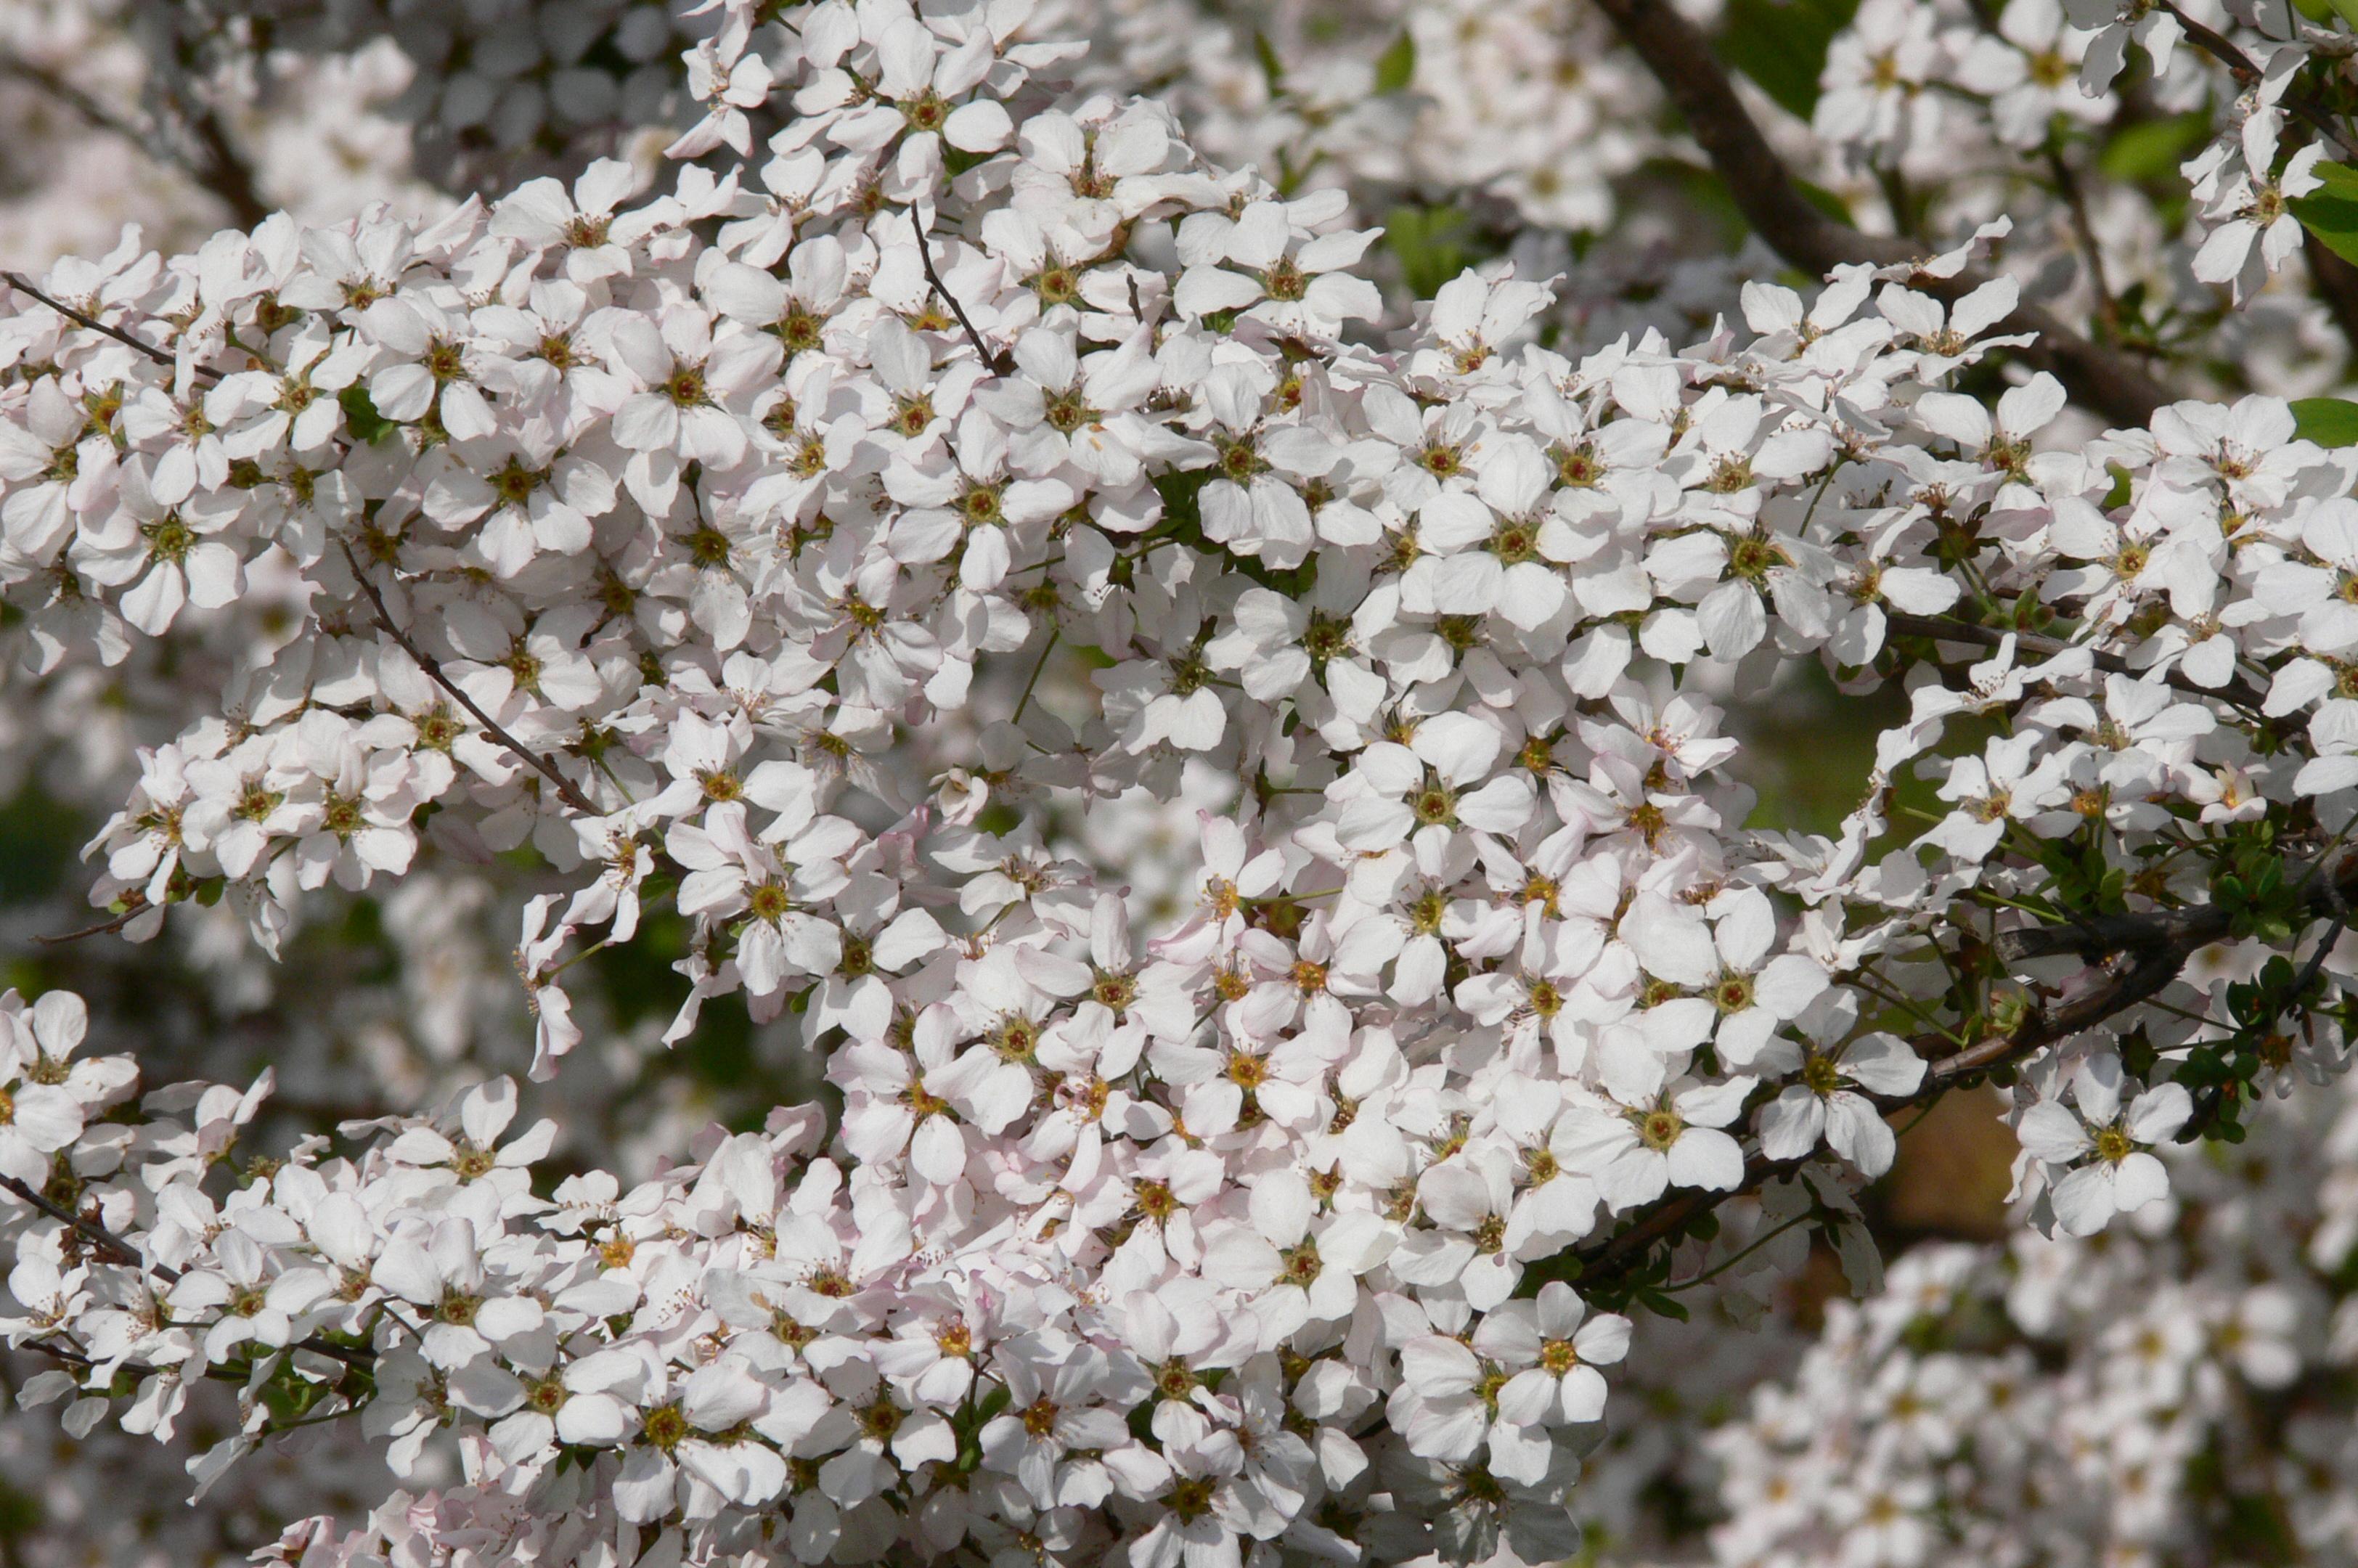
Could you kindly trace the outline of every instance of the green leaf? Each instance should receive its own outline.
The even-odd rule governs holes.
[[[1403,28],[1400,36],[1379,58],[1376,63],[1375,89],[1378,93],[1390,93],[1407,88],[1413,77],[1416,60],[1414,42],[1409,31]]]
[[[356,384],[343,389],[339,395],[339,402],[344,413],[348,427],[355,438],[364,443],[373,444],[397,427],[395,423],[384,417],[375,408],[366,388]]]
[[[1690,1311],[1675,1299],[1659,1291],[1641,1288],[1632,1292],[1635,1301],[1658,1315],[1682,1322],[1690,1321]]]
[[[2209,135],[2210,123],[2207,112],[2144,120],[2127,126],[2110,140],[2098,158],[2098,168],[2106,178],[2124,182],[2179,179],[2179,165]]]
[[[2329,396],[2293,400],[2290,406],[2295,416],[2297,436],[2325,447],[2358,446],[2358,403]]]
[[[2288,203],[2291,211],[2309,232],[2336,254],[2358,263],[2358,168],[2329,162],[2319,162],[2313,170],[2325,182],[2322,189]]]
[[[1161,531],[1176,535],[1183,543],[1195,544],[1201,542],[1200,492],[1204,486],[1220,475],[1217,470],[1206,470],[1167,472],[1154,476],[1152,481],[1163,502],[1164,514]]]
[[[1805,180],[1797,179],[1793,183],[1804,199],[1835,222],[1846,227],[1854,226],[1854,218],[1846,205],[1836,193]]]
[[[1386,220],[1385,243],[1400,260],[1405,282],[1417,298],[1433,298],[1443,286],[1456,277],[1476,257],[1468,251],[1464,235],[1469,222],[1466,213],[1450,207],[1423,208],[1404,206],[1393,209]]]
[[[1265,33],[1257,29],[1254,36],[1254,46],[1256,57],[1264,74],[1269,91],[1273,97],[1284,92],[1283,84],[1284,68],[1273,46]]]
[[[1749,77],[1779,104],[1805,120],[1812,114],[1819,94],[1819,81],[1833,37],[1851,21],[1858,0],[1729,0],[1717,41],[1722,58]]]

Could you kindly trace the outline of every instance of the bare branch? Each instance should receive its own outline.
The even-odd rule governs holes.
[[[2083,189],[2077,175],[2061,151],[2054,137],[2050,136],[2044,154],[2059,195],[2063,199],[2075,239],[2083,256],[2086,273],[2095,300],[2098,319],[2108,330],[2118,330],[2118,305],[2104,275],[2100,243],[2093,227]]]
[[[180,1280],[182,1271],[145,1257],[131,1244],[101,1223],[77,1214],[54,1203],[15,1176],[0,1176],[0,1187],[79,1234],[110,1261],[134,1268],[170,1284]],[[367,1365],[375,1359],[373,1350],[341,1346],[316,1336],[287,1347],[312,1351],[352,1365]]]
[[[154,344],[146,342],[47,296],[16,272],[0,272],[0,280],[87,330],[93,330],[133,348],[161,366],[176,369],[178,362],[173,354]],[[220,380],[220,373],[200,365],[191,365],[192,374],[210,380]]]
[[[146,1259],[137,1249],[103,1225],[57,1205],[16,1176],[0,1176],[0,1187],[77,1233],[113,1262],[141,1269],[173,1283],[181,1276],[178,1271]]]
[[[258,193],[249,161],[241,154],[215,110],[168,88],[160,93],[190,146],[183,148],[161,125],[140,124],[121,114],[56,71],[9,51],[0,51],[0,73],[19,80],[65,104],[94,127],[125,138],[158,161],[174,165],[228,206],[238,226],[251,229],[273,211]]]
[[[0,74],[18,80],[65,104],[92,126],[123,137],[152,154],[161,156],[155,143],[153,128],[134,123],[54,70],[22,57],[12,50],[0,50]]]
[[[2172,0],[2159,0],[2159,7],[2178,20],[2187,39],[2227,66],[2240,89],[2257,87],[2265,78],[2262,69],[2241,48],[2213,29],[2188,16]],[[2278,101],[2348,155],[2358,156],[2358,145],[2324,107],[2307,95],[2288,92]],[[2255,171],[2255,178],[2265,176],[2266,170]]]
[[[1749,114],[1704,36],[1667,0],[1596,0],[1660,82],[1750,225],[1772,249],[1798,268],[1821,276],[1839,265],[1861,263],[1888,266],[1920,260],[1921,251],[1908,240],[1864,233],[1827,216],[1804,197]],[[1999,324],[2003,332],[2038,334],[2035,343],[2016,351],[2024,362],[2053,373],[2077,400],[2122,425],[2146,425],[2158,408],[2174,400],[2173,394],[2125,355],[2079,336],[2044,308],[2024,304]],[[1989,281],[1989,275],[1969,267],[1950,279],[1919,276],[1911,285],[1945,298],[1955,298]]]
[[[980,360],[995,375],[1010,375],[1015,367],[1012,354],[1004,349],[995,351],[989,349],[964,310],[962,305],[939,276],[930,253],[930,236],[920,233],[917,245],[924,271],[933,289],[949,307]]]
[[[1997,648],[2010,635],[2020,651],[2048,658],[2085,644],[1946,617],[1930,617],[1887,611],[1886,619],[1890,629],[1902,634]],[[2221,688],[2205,687],[2174,668],[2162,676],[2166,685],[2190,695],[2226,701],[2254,710],[2261,707],[2266,696],[2238,677]],[[2118,655],[2089,648],[2093,668],[2135,676],[2149,675]]]
[[[250,162],[238,148],[215,108],[174,91],[167,93],[167,100],[194,147],[194,156],[178,159],[192,177],[230,208],[238,227],[251,229],[260,224],[275,209],[260,196]]]
[[[551,759],[526,747],[489,715],[443,671],[438,661],[394,623],[382,595],[345,543],[338,542],[358,582],[374,608],[377,625],[432,679],[456,700],[516,757],[550,780],[563,804],[584,816],[595,816],[602,814]]]
[[[2091,959],[2115,954],[2190,953],[2229,936],[2233,929],[2232,916],[2213,903],[2184,909],[2095,916],[2064,925],[2024,928],[1999,934],[1994,944],[2001,957],[2010,962],[2075,952]],[[2332,858],[2331,852],[2307,865],[2293,888],[2301,912],[2313,918],[2331,914],[2338,923],[2346,918],[2348,899],[2358,895],[2358,855],[2344,854],[2334,874],[2320,881],[2316,875]]]
[[[2034,1012],[2009,1033],[1994,1034],[1931,1062],[1920,1088],[1905,1096],[1866,1095],[1885,1114],[1927,1104],[1967,1078],[2010,1065],[2046,1047],[2089,1030],[2158,995],[2171,983],[2193,954],[2228,933],[2226,914],[2208,905],[2190,910],[2111,917],[2039,931],[2001,934],[1996,946],[2009,961],[2047,953],[2094,948],[2110,957],[2104,981],[2057,1009]],[[1747,1159],[1742,1182],[1729,1191],[1689,1190],[1659,1205],[1625,1229],[1570,1253],[1577,1271],[1571,1277],[1585,1285],[1615,1282],[1643,1267],[1656,1246],[1730,1199],[1757,1192],[1768,1182],[1802,1168],[1811,1157],[1775,1162],[1756,1152]],[[2358,892],[2358,856],[2352,856],[2311,896],[2309,904],[2336,910],[2334,935],[2338,935],[2346,898]],[[1920,1057],[1939,1050],[1950,1041],[1935,1033],[1909,1041]]]
[[[33,940],[45,946],[60,946],[121,930],[151,906],[143,901],[134,905],[112,919],[69,933],[56,935],[37,935]]]

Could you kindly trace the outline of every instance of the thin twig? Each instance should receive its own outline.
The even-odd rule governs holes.
[[[2060,1009],[2034,1012],[2010,1032],[1997,1034],[1931,1062],[1917,1091],[1901,1097],[1860,1092],[1884,1114],[1927,1104],[1961,1082],[2010,1065],[2050,1045],[2086,1031],[2155,997],[2175,980],[2190,956],[2226,929],[2226,916],[2210,908],[2159,915],[2109,917],[2113,920],[2163,922],[2170,927],[2143,947],[2122,943],[2115,950],[2131,961],[2113,964],[2112,979]],[[1615,1281],[1642,1268],[1659,1242],[1675,1236],[1729,1199],[1758,1191],[1767,1181],[1799,1171],[1812,1156],[1773,1162],[1757,1152],[1747,1160],[1741,1183],[1727,1191],[1690,1190],[1662,1204],[1625,1229],[1570,1254],[1584,1289]],[[2358,881],[2355,871],[2330,880],[2317,898],[2342,901],[2343,880]],[[1909,1042],[1920,1056],[1949,1044],[1929,1033]],[[2064,927],[2058,930],[2068,937],[2077,928]]]
[[[1811,1213],[1805,1211],[1790,1218],[1753,1241],[1741,1250],[1704,1272],[1690,1279],[1664,1288],[1665,1294],[1674,1294],[1701,1285],[1717,1278],[1775,1239],[1812,1217]]]
[[[152,128],[137,125],[53,70],[27,59],[11,50],[0,50],[0,74],[12,77],[64,103],[94,128],[103,130],[130,141],[151,153],[156,151]]]
[[[2227,937],[2234,928],[2231,915],[2214,903],[2176,910],[2088,916],[2066,923],[1999,933],[1993,943],[2001,957],[2012,963],[2064,953],[2076,953],[2091,958],[2123,953],[2181,952],[2187,955]],[[2358,879],[2358,874],[2347,864],[2311,892],[2309,876],[2293,889],[2302,910],[2318,914],[2342,911],[2345,895],[2342,882]],[[2319,864],[2335,853],[2330,849]]]
[[[0,1187],[75,1231],[113,1261],[162,1280],[168,1284],[177,1283],[182,1271],[149,1259],[106,1227],[59,1206],[15,1176],[0,1176]],[[363,1365],[374,1362],[373,1350],[339,1346],[315,1336],[285,1348],[312,1351],[352,1365]]]
[[[1038,658],[1013,712],[1010,722],[1019,723],[1027,708],[1043,670],[1060,636],[1061,628],[1052,626],[1051,635]]]
[[[348,544],[338,542],[362,589],[374,608],[377,625],[433,680],[466,708],[491,734],[518,757],[552,782],[562,803],[586,816],[602,815],[576,784],[565,775],[553,760],[528,748],[496,721],[443,671],[437,660],[419,646],[393,622],[381,593],[352,554]]]
[[[60,946],[120,930],[153,906],[144,902],[107,921],[59,935],[36,935],[33,940],[44,946]]]
[[[2239,87],[2251,88],[2262,84],[2265,72],[2241,48],[2213,29],[2188,16],[2172,0],[2159,0],[2159,8],[2178,20],[2187,39],[2227,66]],[[2346,153],[2358,157],[2358,144],[2320,104],[2302,94],[2288,92],[2277,100]],[[2266,178],[2266,170],[2255,170],[2255,178]]]
[[[151,98],[161,96],[193,148],[179,146],[160,124],[142,125],[121,114],[56,71],[9,51],[0,51],[0,74],[14,77],[66,104],[92,126],[130,141],[155,160],[174,165],[228,206],[238,227],[252,229],[270,214],[271,209],[259,194],[250,163],[239,151],[215,109],[172,89],[148,88]]]
[[[14,272],[0,272],[0,280],[76,323],[131,347],[163,367],[177,369],[178,362],[175,356],[156,345],[145,341],[52,298],[44,294],[21,275]],[[207,367],[192,364],[190,368],[193,374],[211,380],[220,380],[220,373]]]
[[[1777,253],[1803,272],[1823,276],[1840,265],[1910,265],[1923,259],[1919,245],[1898,237],[1869,235],[1831,218],[1806,199],[1747,111],[1704,34],[1669,0],[1597,0],[1598,5],[1658,79],[1753,230]],[[2021,304],[1996,329],[2002,332],[2036,334],[2034,342],[2013,351],[2025,363],[2056,374],[2074,399],[2122,425],[2143,426],[2175,395],[2131,359],[2073,331],[2045,308]],[[1970,266],[1945,279],[1919,275],[1909,285],[1950,300],[1991,281],[1989,274]]]
[[[994,352],[987,347],[956,296],[950,291],[938,275],[930,254],[930,236],[920,233],[916,239],[924,272],[936,293],[948,305],[980,360],[996,375],[1004,376],[1011,374],[1015,367],[1012,354],[1004,349]]]
[[[2152,672],[2136,668],[2121,656],[2055,638],[1946,617],[1921,616],[1886,610],[1886,621],[1891,630],[1901,634],[1997,648],[2011,635],[2021,652],[2049,658],[2075,649],[2089,653],[2094,669],[2141,677]],[[2221,687],[2205,687],[2174,668],[2163,675],[2165,684],[2190,695],[2226,701],[2242,708],[2257,708],[2264,704],[2266,696],[2239,678]]]
[[[2098,318],[2109,330],[2118,329],[2118,308],[2104,275],[2100,246],[2093,226],[2081,183],[2051,135],[2045,149],[2046,158],[2059,193],[2063,198],[2073,232],[2085,256],[2089,279],[2095,300]]]
[[[253,229],[269,217],[274,208],[261,197],[250,162],[240,153],[216,110],[210,104],[193,102],[175,91],[166,94],[176,114],[196,146],[198,157],[180,160],[193,178],[229,206],[239,227]]]
[[[2297,978],[2290,994],[2296,1005],[2316,980],[2326,960],[2348,925],[2349,912],[2337,884],[2329,881],[2328,889],[2338,912],[2302,970]]]
[[[174,1283],[181,1277],[177,1270],[146,1260],[135,1247],[103,1225],[56,1204],[15,1176],[0,1176],[0,1186],[48,1216],[69,1227],[102,1251],[112,1261],[149,1272]]]

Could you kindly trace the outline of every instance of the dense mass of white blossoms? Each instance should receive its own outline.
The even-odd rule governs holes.
[[[1893,1268],[1883,1293],[1855,1307],[1842,1303],[1790,1385],[1760,1390],[1745,1416],[1712,1435],[1729,1517],[1712,1543],[1725,1563],[1918,1563],[1953,1560],[2069,1563],[2192,1561],[2191,1540],[2219,1541],[2226,1562],[2345,1563],[2358,1559],[2348,1382],[2358,1331],[2351,1262],[2358,1241],[2358,1120],[2345,1078],[2331,1089],[2270,1104],[2244,1151],[2176,1151],[2169,1162],[2173,1198],[2140,1212],[2126,1232],[2086,1239],[2022,1236],[1996,1258],[1957,1246],[1917,1249]]]
[[[1466,272],[1388,342],[1348,193],[1219,169],[1156,101],[1059,86],[1082,63],[1009,0],[952,11],[831,1],[786,12],[721,6],[689,59],[686,166],[648,201],[615,160],[420,224],[379,211],[334,228],[276,219],[168,261],[134,240],[16,287],[0,325],[0,577],[38,676],[143,664],[233,606],[253,619],[210,713],[140,757],[137,790],[95,846],[109,925],[229,920],[276,952],[325,898],[529,847],[559,878],[530,903],[515,956],[546,1077],[578,1046],[569,968],[665,908],[693,924],[681,1041],[713,996],[796,1020],[842,1107],[791,1106],[634,1186],[602,1170],[533,1186],[557,1129],[515,1130],[513,1085],[267,1152],[243,1145],[271,1085],[153,1088],[125,1056],[81,1055],[82,1008],[64,990],[9,1010],[0,1148],[19,1344],[59,1364],[26,1393],[168,1441],[203,1379],[234,1385],[239,1426],[189,1465],[202,1488],[275,1433],[348,1416],[402,1474],[454,1433],[465,1479],[288,1537],[288,1561],[857,1562],[1551,1562],[1576,1549],[1573,1487],[1640,1313],[1709,1273],[1756,1293],[1813,1227],[1871,1272],[1852,1194],[1894,1158],[1887,1111],[1993,1073],[2015,1086],[2026,1205],[2042,1229],[2081,1238],[2170,1200],[2172,1140],[2241,1141],[2246,1105],[2344,1065],[2358,747],[2358,449],[2302,441],[2282,399],[2176,403],[2145,427],[2048,448],[2067,389],[2042,373],[1987,402],[1965,392],[2023,293],[2012,275],[1952,287],[2002,223],[1943,255],[1842,270],[1815,296],[1748,283],[1739,328],[1539,348],[1553,279]],[[1750,684],[1797,659],[1909,699],[1838,837],[1761,833],[1696,670]],[[1822,132],[1835,146],[1932,134],[1923,92],[1883,99],[1884,56],[1964,72],[1973,54],[1925,7],[1866,8],[1829,57]],[[1205,795],[1176,920],[1055,844],[1052,816],[1181,803]],[[2282,113],[2262,87],[2216,157],[2197,277],[2255,284],[2291,233],[2230,210],[2237,178],[2281,161]],[[1062,646],[1101,655],[1087,712],[987,679],[993,658],[1038,674]],[[2013,92],[1990,45],[1974,91]],[[1763,1195],[1724,1235],[1714,1204]]]

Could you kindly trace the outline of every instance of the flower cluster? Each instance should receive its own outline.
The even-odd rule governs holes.
[[[2174,1199],[2142,1212],[2133,1229],[2094,1241],[2019,1236],[2010,1248],[1927,1247],[1895,1265],[1881,1295],[1833,1307],[1825,1334],[1790,1382],[1758,1390],[1744,1415],[1711,1434],[1725,1519],[1711,1541],[1721,1563],[1926,1563],[1962,1553],[1978,1560],[2191,1562],[2204,1559],[2348,1562],[2358,1546],[2347,1498],[2356,1444],[2336,1393],[2353,1353],[2351,1103],[2347,1087],[2273,1105],[2264,1118],[2266,1153],[2169,1160]]]
[[[514,950],[545,1080],[579,1044],[571,967],[661,915],[687,928],[678,1043],[719,997],[795,1026],[842,1108],[785,1107],[634,1186],[601,1169],[535,1189],[553,1122],[504,1142],[521,1096],[501,1078],[430,1116],[359,1119],[269,1157],[236,1151],[270,1087],[135,1089],[124,1058],[71,1065],[81,1012],[62,991],[10,1012],[11,1338],[61,1363],[34,1391],[168,1439],[196,1379],[238,1382],[243,1427],[190,1465],[201,1487],[271,1433],[352,1414],[402,1473],[455,1432],[467,1484],[287,1541],[291,1560],[451,1550],[633,1555],[859,1563],[900,1552],[1200,1568],[1286,1549],[1347,1562],[1544,1563],[1577,1549],[1571,1493],[1638,1312],[1820,1229],[1859,1279],[1873,1268],[1854,1192],[1894,1162],[1890,1112],[1988,1076],[2013,1084],[2033,1217],[2074,1237],[2168,1199],[2172,1140],[2242,1141],[2254,1101],[2344,1065],[2358,770],[2358,450],[2301,440],[2285,401],[2185,402],[2076,446],[2049,442],[2066,388],[2030,374],[1985,405],[2019,285],[1958,279],[1972,250],[1838,270],[1814,298],[1764,282],[1695,343],[1637,333],[1577,355],[1539,345],[1552,280],[1466,270],[1388,344],[1347,198],[1214,167],[1157,103],[1059,85],[1075,49],[1033,38],[1024,7],[720,6],[695,53],[678,178],[638,205],[618,160],[418,222],[266,222],[168,260],[131,243],[16,287],[0,326],[0,579],[37,669],[118,665],[264,587],[287,609],[92,842],[107,922],[135,940],[216,905],[275,953],[329,900],[504,854],[544,868]],[[1714,701],[1803,668],[1900,708],[1837,835],[1761,831]],[[1090,865],[1055,822],[1206,799],[1171,919]],[[1060,647],[1090,650],[1087,687],[1037,696]],[[1714,1207],[1757,1192],[1764,1222],[1740,1239]]]

